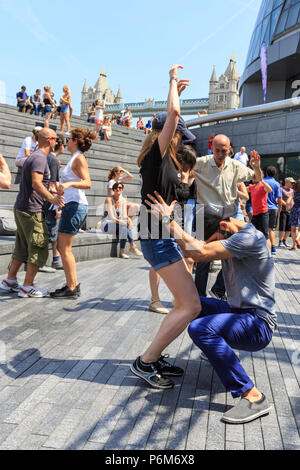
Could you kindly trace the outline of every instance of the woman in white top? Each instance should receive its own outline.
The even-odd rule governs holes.
[[[95,104],[95,117],[96,131],[98,135],[100,131],[103,124],[104,113],[105,109],[104,102],[101,100],[97,100]]]
[[[125,115],[124,113],[123,122],[124,126],[129,127],[131,126],[132,120],[132,114],[130,110],[129,106],[126,106]]]
[[[62,173],[60,184],[57,190],[58,194],[64,196],[65,205],[62,211],[59,227],[58,243],[57,248],[60,253],[66,278],[66,286],[52,293],[50,297],[57,298],[78,298],[80,295],[80,286],[77,279],[75,258],[72,252],[72,244],[75,236],[82,226],[86,219],[88,212],[88,202],[84,191],[91,188],[91,182],[87,160],[83,153],[89,150],[92,144],[92,140],[96,140],[96,134],[90,130],[76,129],[71,131],[71,137],[68,141],[68,151],[73,155]]]
[[[114,195],[114,191],[112,189],[114,184],[118,182],[119,183],[124,183],[133,179],[133,175],[128,171],[119,166],[120,167],[115,167],[110,170],[108,176],[107,190],[107,194],[108,196],[112,196]]]
[[[102,128],[104,136],[104,140],[107,141],[109,141],[112,134],[112,130],[110,121],[109,120],[108,116],[107,115],[104,119]]]
[[[107,197],[105,201],[105,210],[103,219],[101,223],[101,228],[103,232],[108,233],[120,239],[120,258],[127,259],[130,257],[125,253],[125,247],[128,238],[130,245],[130,253],[138,256],[142,256],[142,252],[136,247],[134,240],[134,232],[132,223],[130,218],[128,215],[128,207],[126,199],[121,197],[124,187],[123,183],[115,183],[112,188],[113,192],[113,197]]]
[[[115,183],[121,183],[123,184],[133,179],[133,175],[128,171],[121,167],[115,167],[110,170],[108,175],[107,192],[107,196],[114,196],[113,187]],[[128,211],[129,216],[132,217],[138,215],[140,208],[139,204],[127,201]]]

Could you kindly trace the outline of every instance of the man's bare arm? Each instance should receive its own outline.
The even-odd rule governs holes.
[[[234,257],[231,252],[230,252],[224,247],[220,241],[217,241],[209,243],[208,244],[202,241],[197,240],[188,234],[173,220],[167,227],[170,231],[170,235],[175,239],[184,253],[185,254],[196,262],[205,262],[215,260],[222,260],[229,259]]]
[[[203,241],[199,241],[188,234],[177,224],[175,220],[171,220],[171,222],[165,225],[166,230],[168,230],[171,237],[175,239],[184,253],[189,257],[193,259],[197,262],[202,262],[214,260],[223,260],[235,257],[229,251],[225,249],[221,242],[210,238],[210,243],[206,243]],[[147,195],[149,199],[144,202],[151,208],[151,211],[159,220],[166,216],[170,217],[174,210],[177,201],[173,201],[170,206],[166,204],[162,197],[156,192],[155,193],[156,198],[149,194]],[[217,239],[217,233],[215,239]]]
[[[3,156],[0,153],[0,187],[3,189],[10,189],[11,183],[11,174],[8,166]]]

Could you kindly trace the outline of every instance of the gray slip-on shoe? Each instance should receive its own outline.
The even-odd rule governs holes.
[[[238,404],[229,410],[223,415],[222,420],[227,423],[236,424],[242,424],[247,423],[256,419],[269,413],[272,408],[268,402],[267,398],[263,395],[261,400],[256,402],[252,403],[245,398],[241,399]]]

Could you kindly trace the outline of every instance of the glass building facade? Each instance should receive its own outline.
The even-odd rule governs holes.
[[[261,166],[263,171],[266,175],[266,170],[268,166],[273,166],[277,169],[277,173],[275,178],[279,181],[283,181],[288,177],[292,177],[296,180],[300,179],[300,155],[291,156],[281,155],[269,155],[265,157],[262,155]]]
[[[282,35],[299,27],[300,29],[300,0],[263,0],[262,3],[257,20],[250,44],[246,65],[247,67],[260,56],[260,51],[263,43],[265,42],[267,46]]]

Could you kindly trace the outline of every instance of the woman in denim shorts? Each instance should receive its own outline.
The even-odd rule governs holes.
[[[50,295],[54,298],[76,298],[80,296],[80,286],[77,279],[75,258],[72,252],[72,245],[74,238],[77,234],[85,221],[88,213],[88,202],[84,191],[91,188],[91,181],[87,161],[83,153],[89,150],[92,144],[92,140],[96,140],[96,134],[90,130],[76,129],[71,132],[71,137],[68,141],[68,151],[73,155],[62,173],[60,184],[58,188],[58,193],[64,196],[65,205],[62,211],[59,227],[58,246],[66,278],[66,286],[58,290]]]
[[[168,363],[162,355],[163,350],[176,338],[181,334],[191,321],[199,315],[201,307],[198,293],[192,277],[183,259],[183,255],[175,240],[170,237],[164,225],[167,221],[160,222],[149,214],[147,204],[148,194],[154,195],[156,190],[170,204],[177,199],[176,192],[181,180],[181,168],[177,158],[177,153],[182,143],[182,139],[194,141],[195,137],[187,128],[184,121],[180,116],[180,102],[179,97],[188,84],[188,80],[183,80],[178,83],[178,69],[182,66],[174,65],[170,71],[170,88],[168,98],[168,112],[159,114],[152,120],[152,133],[146,137],[138,161],[142,183],[142,201],[140,217],[140,228],[141,248],[145,258],[153,269],[165,282],[174,297],[174,307],[164,320],[157,334],[149,348],[132,365],[131,370],[134,374],[143,379],[156,388],[171,388],[175,385],[164,375],[183,376],[183,370]]]
[[[70,89],[68,86],[64,86],[63,89],[64,94],[60,100],[60,116],[61,122],[60,133],[64,132],[65,123],[67,127],[67,132],[69,135],[70,131],[70,123],[69,119],[70,115],[71,97],[71,94]]]

